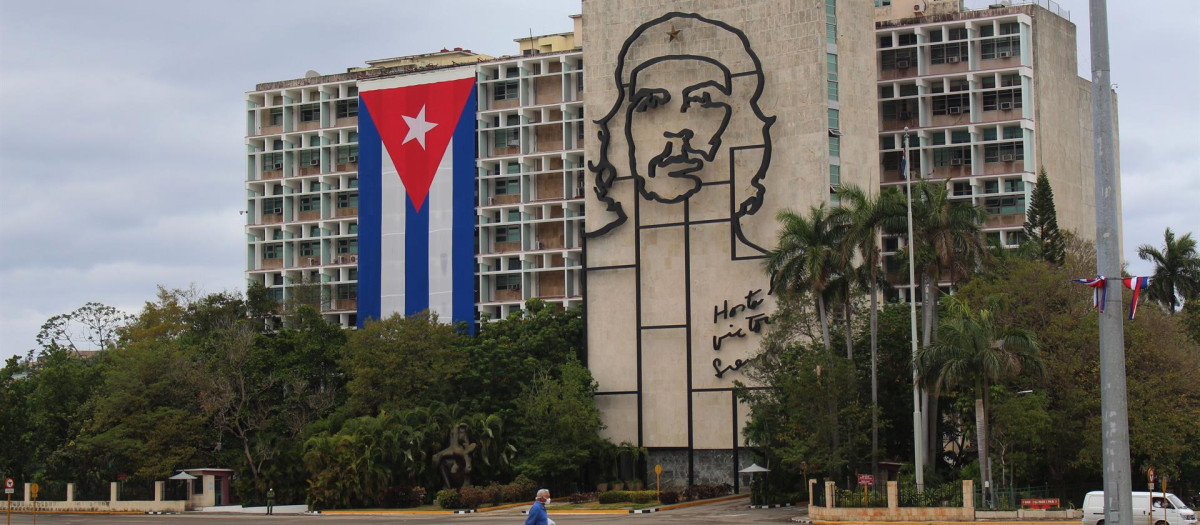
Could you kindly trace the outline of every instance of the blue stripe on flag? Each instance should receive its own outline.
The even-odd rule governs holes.
[[[405,250],[404,254],[405,268],[405,316],[411,316],[429,308],[429,263],[429,220],[430,206],[428,195],[419,213],[407,195],[404,201],[406,217],[405,226]]]
[[[452,272],[453,277],[452,316],[454,322],[468,322],[471,333],[475,333],[475,279],[474,275],[475,261],[475,215],[476,91],[473,87],[462,112],[452,140],[453,152],[451,157],[454,162]]]
[[[378,320],[380,316],[381,280],[381,271],[382,171],[382,143],[367,106],[359,99],[359,191],[360,197],[358,213],[359,232],[358,241],[357,325],[360,329],[367,318]]]

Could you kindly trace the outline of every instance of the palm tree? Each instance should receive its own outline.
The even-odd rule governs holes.
[[[946,279],[954,281],[970,272],[987,254],[981,233],[981,226],[986,217],[986,211],[968,201],[952,199],[945,183],[918,182],[912,186],[914,257],[917,272],[921,277],[922,296],[923,346],[928,347],[935,341],[940,291],[939,283]],[[924,394],[923,418],[929,458],[941,452],[941,445],[938,432],[937,397]],[[904,232],[907,226],[904,214],[884,219],[889,231]]]
[[[883,225],[888,219],[904,213],[901,194],[892,188],[877,196],[870,196],[857,186],[843,185],[836,191],[842,206],[833,210],[830,215],[839,222],[847,225],[846,242],[842,243],[842,247],[856,250],[862,259],[861,269],[858,273],[858,280],[869,290],[870,306],[870,337],[872,412],[872,472],[877,472],[878,454],[878,386],[877,373],[878,289],[882,279],[880,270],[881,254],[879,239]]]
[[[825,298],[826,289],[835,277],[841,263],[838,248],[842,231],[828,214],[824,203],[811,208],[807,218],[789,210],[781,211],[776,218],[783,224],[776,248],[768,253],[764,262],[766,269],[775,279],[776,285],[787,292],[811,292],[815,298],[823,341],[826,350],[831,350],[831,343]]]
[[[1138,247],[1138,258],[1155,263],[1154,272],[1147,292],[1149,298],[1167,307],[1169,313],[1174,315],[1178,306],[1200,294],[1200,256],[1197,252],[1197,244],[1190,232],[1177,239],[1171,229],[1167,228],[1164,235],[1164,245],[1161,251],[1147,244]]]
[[[960,385],[973,386],[975,398],[976,438],[984,500],[989,501],[992,476],[988,460],[988,393],[990,385],[1025,372],[1039,376],[1042,372],[1042,363],[1039,354],[1039,344],[1032,333],[1025,329],[998,326],[993,310],[998,306],[993,299],[988,308],[973,311],[965,300],[953,297],[948,302],[948,317],[939,326],[939,338],[935,343],[920,350],[917,356],[918,367],[922,375],[931,378],[938,384],[953,388]]]

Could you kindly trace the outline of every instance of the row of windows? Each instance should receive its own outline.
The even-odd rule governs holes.
[[[1024,143],[1020,141],[995,144],[988,144],[984,146],[984,163],[1024,161]],[[971,146],[966,146],[940,148],[932,150],[934,167],[970,165],[971,161]],[[896,169],[890,165],[897,163],[898,156],[884,156],[884,167],[889,170]]]
[[[945,31],[945,41],[956,41],[969,39],[968,29],[964,28],[951,28]],[[1020,35],[1020,22],[1015,22],[999,24],[999,35]],[[915,33],[897,35],[896,40],[898,47],[910,46],[918,44],[918,39]],[[929,32],[927,41],[931,43],[943,42],[943,30],[938,29]],[[990,37],[996,34],[995,28],[990,24],[979,28],[979,37]],[[879,48],[891,48],[893,40],[892,35],[884,35],[879,37]]]
[[[322,136],[314,134],[308,137],[308,147],[317,147],[322,146]],[[283,151],[285,148],[284,139],[275,139],[270,144],[270,151]],[[356,143],[358,140],[358,131],[349,131],[347,134],[347,143]],[[301,141],[300,147],[303,147],[303,141]],[[333,140],[338,141],[337,136]]]
[[[346,192],[337,194],[336,201],[336,207],[341,209],[358,207],[358,192]],[[283,202],[281,197],[262,199],[263,214],[282,214]],[[320,196],[304,196],[299,199],[299,205],[300,211],[315,211],[320,209]]]
[[[309,237],[315,238],[322,236],[322,227],[314,225],[309,228]],[[280,241],[284,240],[284,232],[280,228],[273,231],[271,240],[276,241]],[[348,225],[347,233],[351,235],[358,235],[358,223],[352,223]]]
[[[1000,37],[980,42],[980,58],[984,60],[1018,57],[1021,53],[1020,36]],[[964,42],[960,43],[944,44],[931,46],[930,60],[931,64],[955,63],[968,60],[969,55],[968,44]],[[912,48],[887,50],[880,53],[880,67],[884,70],[901,70],[910,68],[915,66],[917,62],[917,51]]]
[[[281,259],[283,256],[284,245],[281,243],[272,243],[263,245],[263,259]],[[336,253],[341,254],[357,254],[358,250],[357,239],[343,239],[336,242]],[[301,243],[300,256],[314,256],[319,255],[319,243]],[[306,253],[306,246],[309,248]]]
[[[335,114],[338,119],[358,116],[358,99],[352,100],[343,100],[335,102]],[[315,122],[320,120],[320,104],[315,103],[299,106],[299,122]],[[284,113],[282,108],[272,108],[269,112],[269,125],[274,126],[282,125]]]
[[[338,164],[356,163],[358,159],[358,145],[351,145],[349,146],[340,146],[335,149]],[[283,170],[283,153],[266,153],[260,157],[263,171]],[[298,161],[301,167],[320,165],[320,150],[315,149],[311,150],[300,150]]]

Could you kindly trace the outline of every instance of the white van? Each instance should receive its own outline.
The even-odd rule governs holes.
[[[1197,525],[1197,518],[1195,512],[1187,507],[1184,502],[1171,493],[1166,493],[1165,500],[1162,492],[1133,492],[1132,516],[1134,525]],[[1084,499],[1082,525],[1103,525],[1105,520],[1103,496],[1103,491],[1088,492]]]

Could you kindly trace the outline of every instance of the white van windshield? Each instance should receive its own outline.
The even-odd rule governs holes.
[[[1168,494],[1167,499],[1175,509],[1186,509],[1189,507],[1181,501],[1178,497],[1173,494]]]

